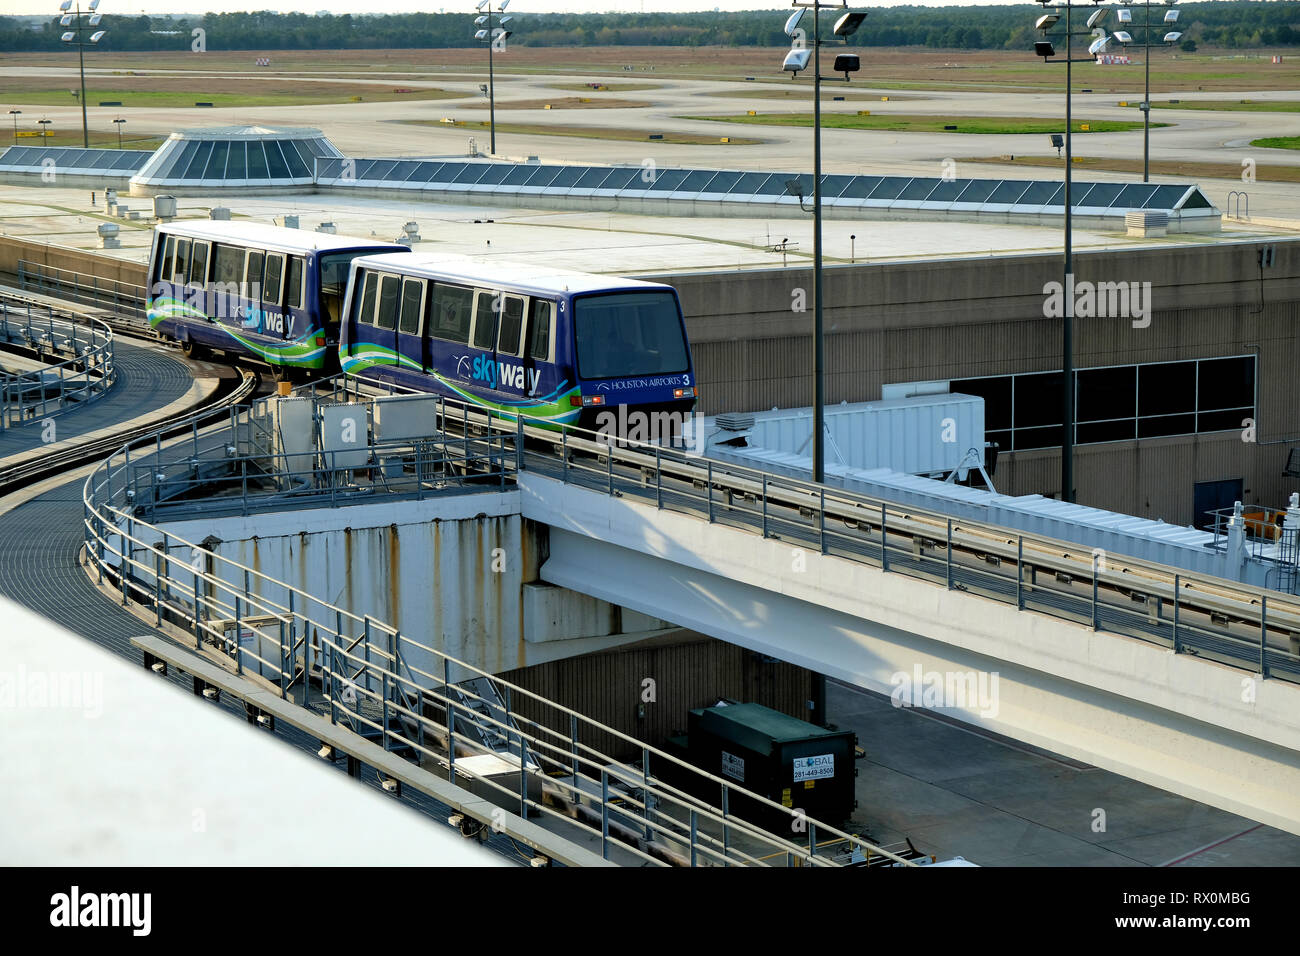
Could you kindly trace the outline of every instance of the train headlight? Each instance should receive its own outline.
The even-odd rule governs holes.
[[[678,388],[674,389],[674,398],[679,398],[698,397],[698,389],[695,387],[688,387],[684,388]]]

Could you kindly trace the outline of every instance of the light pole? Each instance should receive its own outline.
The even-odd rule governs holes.
[[[788,18],[784,31],[794,39],[795,45],[786,56],[782,68],[792,73],[792,80],[813,61],[813,119],[814,139],[813,198],[814,233],[813,244],[813,373],[814,387],[812,450],[812,479],[818,483],[824,482],[824,384],[822,215],[821,130],[820,92],[821,88],[819,14],[821,7],[844,10],[847,3],[793,0],[792,5],[797,10]],[[833,29],[835,35],[846,38],[857,30],[866,17],[865,13],[844,12],[837,20]],[[850,73],[860,70],[859,56],[851,54],[837,54],[833,69],[844,74],[847,83]],[[799,26],[806,8],[813,10],[811,49],[803,40],[804,33]],[[786,183],[787,192],[798,197],[803,209],[803,191],[801,183],[796,179]]]
[[[1145,21],[1143,26],[1144,66],[1145,79],[1144,98],[1141,108],[1144,115],[1144,155],[1143,178],[1144,183],[1149,182],[1149,138],[1151,102],[1150,97],[1150,59],[1152,26],[1150,14],[1151,0],[1139,0],[1145,8]],[[1163,19],[1164,25],[1169,26],[1176,24],[1180,10],[1170,9],[1165,12]],[[1164,33],[1163,42],[1168,46],[1172,46],[1182,36],[1181,32],[1174,31]],[[1132,42],[1131,34],[1125,31],[1115,31],[1114,35],[1115,39],[1126,46]],[[1119,9],[1117,13],[1118,22],[1132,24],[1131,11],[1127,9]],[[1165,4],[1172,7],[1179,0],[1164,0]]]
[[[38,121],[42,128],[41,136],[42,146],[49,135],[48,126],[53,122],[48,119],[43,119]]]
[[[113,120],[113,123],[116,125],[117,129],[119,145],[119,150],[123,149],[122,142],[122,125],[127,121],[120,117]]]
[[[1070,56],[1072,37],[1089,35],[1109,10],[1094,3],[1049,3],[1045,0],[1039,0],[1045,10],[1063,11],[1065,50],[1064,59],[1057,59],[1054,44],[1046,38],[1035,43],[1035,53],[1043,58],[1045,63],[1064,63],[1066,67],[1065,134],[1063,271],[1062,384],[1062,423],[1061,500],[1068,503],[1074,500],[1073,462],[1074,442],[1075,394],[1073,352],[1073,327],[1074,309],[1072,259],[1072,112],[1071,108],[1072,80],[1071,64],[1075,62],[1095,62],[1095,57],[1104,50],[1108,40],[1104,33],[1090,44],[1087,57],[1074,58]],[[1094,10],[1088,19],[1085,31],[1076,34],[1072,29],[1071,12],[1075,8],[1086,8]],[[1035,23],[1035,28],[1045,35],[1062,19],[1059,12],[1043,14]]]
[[[18,138],[17,117],[23,112],[20,110],[12,109],[7,112],[13,117],[14,137],[14,143],[17,144]]]
[[[102,30],[96,31],[87,38],[83,36],[85,29],[82,23],[82,15],[78,4],[72,13],[68,12],[74,0],[64,0],[59,8],[63,15],[60,20],[60,25],[66,27],[73,25],[74,29],[63,33],[61,38],[63,42],[74,45],[78,48],[81,89],[80,97],[83,117],[83,147],[89,148],[84,66],[84,50],[87,45],[97,44],[107,31]],[[94,27],[99,25],[103,15],[96,12],[100,0],[90,0],[88,7],[89,14],[87,27]]]
[[[499,43],[503,51],[507,40],[512,35],[512,31],[506,28],[506,24],[513,20],[513,17],[503,15],[511,0],[502,0],[494,11],[491,0],[481,0],[475,7],[481,14],[473,21],[479,29],[475,33],[475,39],[487,43],[489,66],[489,78],[488,87],[490,118],[490,155],[496,155],[495,134],[494,81],[493,54]],[[492,25],[494,14],[498,17],[497,26]]]

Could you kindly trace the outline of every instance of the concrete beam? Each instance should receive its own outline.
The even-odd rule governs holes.
[[[790,545],[523,473],[519,486],[525,516],[552,525],[550,557],[541,569],[542,579],[660,616],[718,638],[887,694],[899,691],[916,672],[984,674],[994,702],[967,702],[944,711],[954,717],[1298,834],[1300,825],[1300,688],[1136,640],[1106,633],[842,559],[794,549]]]

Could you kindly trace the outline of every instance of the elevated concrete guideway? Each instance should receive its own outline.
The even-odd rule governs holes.
[[[989,699],[947,711],[965,721],[1300,834],[1300,687],[1276,680],[1260,680],[1245,672],[1154,644],[1044,615],[775,540],[523,471],[518,475],[523,517],[550,525],[550,556],[541,568],[542,580],[665,619],[888,695],[920,674],[974,673],[988,675]]]

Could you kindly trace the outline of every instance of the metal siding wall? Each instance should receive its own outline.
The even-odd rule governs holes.
[[[758,655],[721,641],[701,637],[681,643],[645,645],[544,664],[499,674],[502,678],[659,748],[668,736],[685,732],[688,710],[714,704],[721,697],[762,704],[806,720],[806,703],[811,694],[811,672],[786,662],[764,663]],[[620,759],[631,760],[640,757],[634,748],[610,734],[580,737],[581,742]],[[539,720],[568,739],[568,721],[540,713],[530,702],[517,707],[527,718]],[[637,718],[645,678],[654,679],[656,702],[646,704],[646,719]]]

